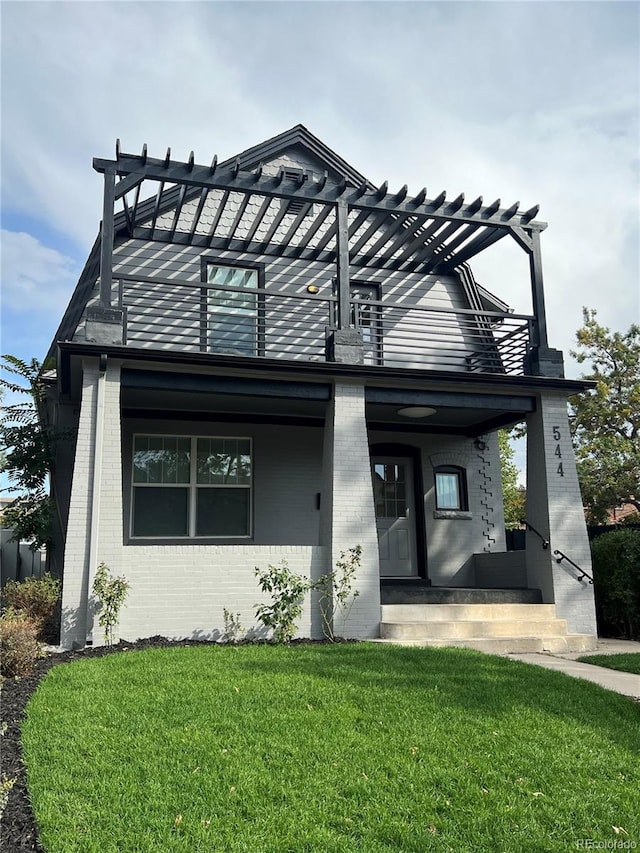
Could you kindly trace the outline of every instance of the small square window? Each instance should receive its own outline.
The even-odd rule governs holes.
[[[463,469],[456,466],[439,466],[435,471],[436,509],[441,510],[461,510],[466,511],[468,507],[465,473]]]

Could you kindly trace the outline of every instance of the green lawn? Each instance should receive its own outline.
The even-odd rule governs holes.
[[[589,683],[515,661],[462,650],[412,648],[365,644],[342,644],[334,646],[200,646],[134,651],[57,666],[49,672],[29,704],[23,739],[31,797],[47,853],[224,853],[377,851],[492,851],[569,851],[580,839],[640,841],[640,705]]]
[[[640,653],[624,653],[622,654],[600,655],[586,655],[577,659],[578,661],[616,670],[632,673],[640,674]]]

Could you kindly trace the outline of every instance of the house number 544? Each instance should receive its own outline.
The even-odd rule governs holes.
[[[553,439],[556,443],[554,454],[559,460],[557,466],[556,473],[560,476],[564,477],[564,472],[563,467],[561,447],[559,442],[562,436],[560,429],[555,425],[552,430]]]

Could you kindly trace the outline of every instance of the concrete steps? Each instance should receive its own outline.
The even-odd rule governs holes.
[[[503,588],[473,588],[451,587],[433,587],[421,580],[414,579],[394,582],[384,581],[381,585],[381,601],[382,605],[403,604],[443,604],[464,603],[468,604],[499,603],[506,604],[511,603],[542,604],[542,597],[539,589]]]
[[[590,635],[568,633],[566,620],[556,618],[555,605],[492,602],[486,603],[412,604],[383,604],[381,609],[380,640],[415,645],[466,647],[497,654],[539,652],[566,653],[588,651],[595,648],[596,638]]]

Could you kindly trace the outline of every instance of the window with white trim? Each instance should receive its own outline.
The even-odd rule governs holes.
[[[133,447],[131,519],[131,534],[133,538],[196,538],[200,537],[245,538],[251,535],[252,445],[250,438],[135,435]]]
[[[249,268],[206,262],[206,350],[213,353],[228,353],[249,356],[258,355],[260,347],[259,297],[259,273],[257,268]],[[234,290],[224,290],[219,288],[234,288]]]
[[[438,466],[435,470],[436,510],[468,510],[468,503],[465,471],[457,466]]]

